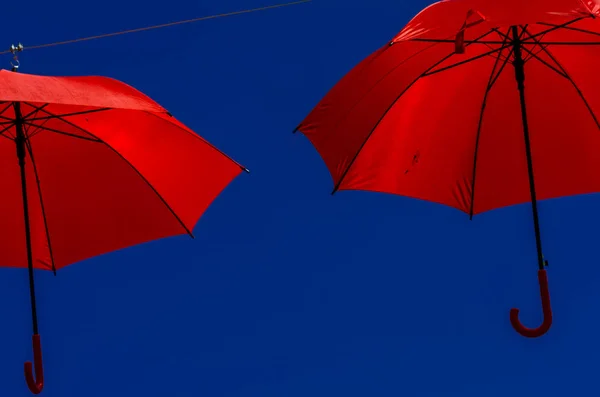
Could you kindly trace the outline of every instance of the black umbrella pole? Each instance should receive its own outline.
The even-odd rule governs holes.
[[[514,59],[515,76],[517,81],[520,99],[520,103],[525,144],[529,181],[533,218],[536,242],[539,270],[544,270],[544,260],[542,250],[542,246],[536,194],[532,157],[526,107],[524,85],[525,76],[524,67],[524,61],[522,57],[521,42],[518,34],[517,27],[512,27],[514,53],[515,61]]]
[[[29,213],[27,190],[25,162],[26,150],[26,137],[23,128],[23,119],[20,108],[20,103],[14,102],[16,136],[15,139],[17,156],[19,162],[22,190],[22,196],[27,255],[32,319],[33,332],[32,341],[34,357],[33,364],[30,362],[25,362],[24,367],[24,375],[29,389],[33,394],[37,394],[41,393],[44,384],[44,380],[42,360],[41,343],[38,328],[35,292],[33,262]]]
[[[540,291],[543,314],[543,321],[541,325],[536,328],[527,328],[519,321],[519,309],[513,308],[510,312],[510,320],[513,327],[518,333],[525,337],[534,338],[544,335],[550,329],[552,322],[552,313],[550,302],[548,283],[542,251],[542,247],[537,204],[532,157],[526,107],[524,85],[525,77],[524,66],[524,62],[521,49],[522,43],[519,36],[517,27],[513,25],[512,30],[513,38],[514,60],[515,75],[518,87],[519,94],[526,153],[531,200],[539,269],[538,272],[538,279]]]
[[[36,304],[34,279],[33,260],[28,202],[25,164],[26,148],[26,138],[23,129],[23,121],[19,103],[14,103],[15,116],[16,138],[15,137],[17,155],[19,163],[21,180],[23,209],[27,256],[29,279],[30,295],[32,315],[33,334],[38,336],[38,326]]]

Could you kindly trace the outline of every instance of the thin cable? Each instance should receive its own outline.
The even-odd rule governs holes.
[[[92,40],[139,32],[157,29],[196,22],[232,16],[279,8],[311,2],[313,0],[300,0],[298,1],[284,3],[263,7],[232,12],[212,15],[191,19],[184,20],[168,23],[139,28],[92,36],[57,42],[24,47],[26,50],[44,48]],[[0,51],[0,55],[10,53],[10,50]]]

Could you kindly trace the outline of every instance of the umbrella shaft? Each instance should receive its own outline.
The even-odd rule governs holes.
[[[33,262],[30,225],[27,189],[25,164],[26,146],[26,139],[23,128],[23,120],[20,108],[20,104],[15,102],[13,105],[15,112],[15,120],[16,136],[15,140],[16,146],[16,150],[19,163],[22,189],[22,197],[24,217],[24,222],[26,242],[28,269],[29,277],[30,297],[32,314],[33,334],[35,335],[39,334],[38,328],[34,279]]]
[[[544,262],[542,250],[541,236],[539,222],[535,184],[531,149],[526,107],[524,85],[525,76],[524,67],[524,61],[522,56],[521,43],[517,27],[513,25],[512,29],[513,39],[515,76],[517,83],[519,92],[522,121],[525,143],[528,171],[531,199],[534,226],[538,260],[538,266],[540,270],[544,270]]]

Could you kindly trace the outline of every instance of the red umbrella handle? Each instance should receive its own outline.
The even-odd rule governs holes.
[[[30,390],[33,394],[38,394],[42,392],[44,380],[43,373],[42,357],[40,335],[34,334],[32,338],[34,361],[34,365],[30,362],[24,362],[24,368],[25,378],[28,386]],[[33,373],[33,367],[35,367],[35,372],[37,380]]]
[[[523,325],[522,324],[519,319],[519,309],[512,308],[510,312],[510,320],[513,327],[517,332],[523,336],[531,338],[539,337],[545,334],[550,329],[552,322],[552,311],[550,303],[550,299],[547,275],[545,270],[538,270],[538,278],[539,282],[543,313],[543,322],[538,328],[528,328]]]

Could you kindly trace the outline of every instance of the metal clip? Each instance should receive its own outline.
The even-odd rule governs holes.
[[[13,43],[13,45],[11,45],[10,51],[13,55],[17,52],[21,52],[23,50],[23,46],[20,42],[16,47]]]
[[[10,51],[13,55],[13,61],[10,62],[12,67],[12,71],[15,72],[17,71],[20,65],[20,62],[19,62],[17,53],[23,51],[24,46],[20,42],[16,47],[14,44],[10,46]]]

